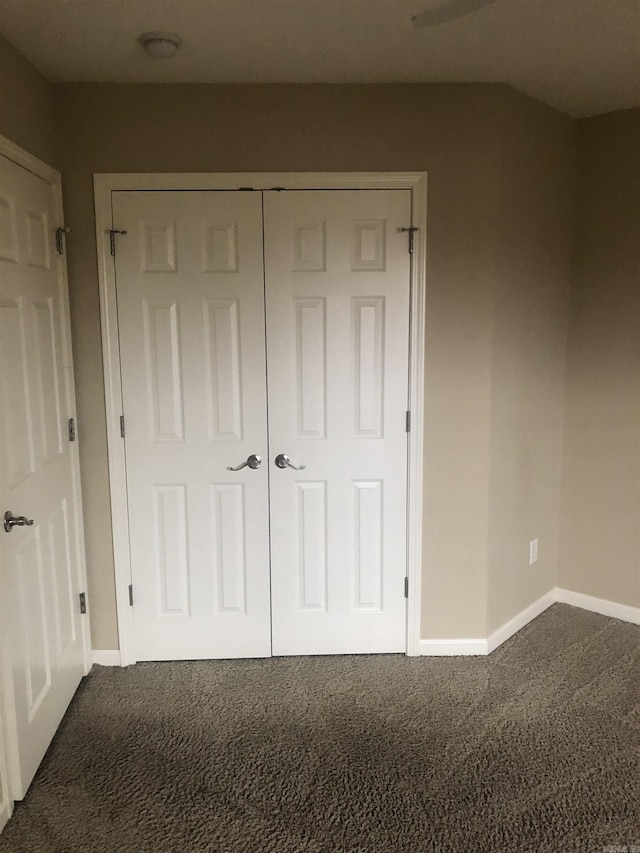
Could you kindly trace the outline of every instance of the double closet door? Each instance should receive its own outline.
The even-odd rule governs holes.
[[[408,349],[410,260],[405,229],[411,222],[411,196],[408,190],[271,191],[113,191],[113,228],[120,230],[115,265],[122,376],[124,429],[136,653],[139,660],[182,659],[405,651],[406,645],[406,525]]]

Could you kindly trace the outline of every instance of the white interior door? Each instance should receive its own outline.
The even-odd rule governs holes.
[[[113,223],[120,232],[115,263],[121,359],[135,637],[138,659],[176,659],[324,653],[404,651],[406,647],[406,521],[409,274],[407,227],[411,217],[410,190],[381,191],[205,192],[113,192]],[[275,465],[280,453],[306,468],[300,471]],[[253,454],[262,458],[261,465],[230,472]]]
[[[69,370],[64,262],[55,252],[55,189],[49,182],[0,156],[0,467],[2,650],[6,673],[4,691],[10,788],[13,799],[22,799],[84,672],[84,646],[79,601],[82,558],[74,446],[68,441],[67,420],[73,414]],[[28,518],[29,525],[16,524],[7,533],[3,524],[5,512]]]
[[[118,238],[116,272],[121,358],[135,635],[138,660],[265,656],[270,654],[268,483],[261,197],[255,192],[115,192],[113,198],[114,226],[128,233]],[[262,459],[261,467],[230,471],[254,454]]]
[[[406,650],[406,526],[408,351],[410,262],[407,234],[400,231],[411,223],[411,195],[409,190],[382,191],[298,191],[265,193],[265,261],[268,361],[268,387],[271,471],[272,621],[273,655],[391,652]],[[273,467],[276,455],[285,454],[303,470]]]

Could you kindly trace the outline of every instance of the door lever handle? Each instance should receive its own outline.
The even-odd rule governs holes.
[[[276,457],[275,462],[276,466],[281,469],[284,469],[288,467],[297,470],[304,470],[306,466],[302,465],[298,466],[291,462],[290,458],[285,454],[280,454]]]
[[[260,456],[255,454],[251,454],[246,460],[236,467],[228,466],[226,470],[233,471],[238,471],[246,467],[248,467],[254,470],[258,469],[261,466],[262,460]]]
[[[9,509],[4,516],[4,530],[10,533],[14,526],[31,526],[35,523],[33,519],[28,519],[24,516],[14,517],[11,511]]]

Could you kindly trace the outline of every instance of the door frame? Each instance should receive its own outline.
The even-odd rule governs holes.
[[[129,596],[131,573],[124,445],[121,434],[122,394],[114,259],[111,254],[109,231],[112,227],[111,191],[267,190],[280,189],[302,190],[409,189],[412,195],[412,221],[406,225],[419,229],[414,233],[410,294],[409,407],[411,418],[408,447],[407,514],[407,574],[409,582],[406,653],[411,656],[420,655],[421,589],[422,585],[423,412],[424,384],[427,194],[427,172],[327,173],[94,173],[95,215],[107,430],[108,460],[120,665],[125,666],[136,662],[133,617]]]
[[[6,721],[11,710],[10,706],[13,699],[13,682],[8,649],[0,649],[0,684],[3,700],[0,705],[0,830],[13,811],[11,768],[10,756],[7,748]],[[71,332],[66,242],[65,252],[61,254],[54,253],[57,267],[58,288],[61,294],[61,318],[64,325],[61,343],[65,382],[64,393],[67,417],[77,420]],[[64,226],[61,174],[58,171],[5,137],[0,134],[0,155],[44,180],[52,187],[55,217],[52,227]],[[80,590],[87,590],[86,561],[78,441],[70,445],[73,483],[73,500],[76,525],[76,542],[72,543],[76,553]],[[92,656],[89,615],[81,620],[84,674],[88,674],[92,666]],[[4,636],[3,613],[0,607],[0,639]],[[2,601],[2,564],[0,555],[0,601]],[[89,601],[86,608],[89,614]]]

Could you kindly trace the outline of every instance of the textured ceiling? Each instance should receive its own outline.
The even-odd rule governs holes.
[[[500,0],[460,20],[429,29],[413,29],[410,16],[443,0],[0,0],[0,31],[50,79],[60,81],[167,82],[356,82],[505,82],[572,115],[583,116],[640,105],[640,0]],[[177,57],[163,62],[147,58],[135,38],[149,29],[179,33],[185,43]]]

